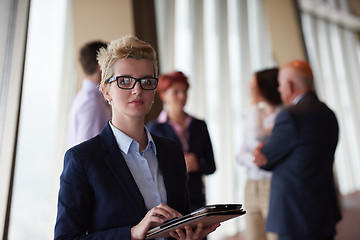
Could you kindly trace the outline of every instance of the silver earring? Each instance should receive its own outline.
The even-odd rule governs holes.
[[[110,106],[111,104],[111,100],[107,99],[107,102]]]

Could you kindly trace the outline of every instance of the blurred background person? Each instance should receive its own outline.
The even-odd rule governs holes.
[[[253,152],[255,164],[273,173],[271,187],[269,213],[266,222],[266,230],[278,233],[279,240],[332,240],[336,234],[336,224],[341,218],[334,179],[333,167],[335,150],[338,142],[339,130],[337,119],[333,111],[325,104],[319,100],[314,89],[313,72],[308,62],[300,60],[294,60],[284,65],[279,72],[279,91],[283,102],[286,106],[276,117],[273,130],[265,143],[260,143]]]
[[[206,201],[205,189],[202,176],[214,173],[216,169],[211,141],[205,121],[196,118],[187,114],[184,110],[187,100],[187,93],[189,86],[188,78],[180,71],[173,72],[159,75],[159,82],[157,92],[164,105],[164,109],[159,115],[157,119],[149,123],[148,127],[151,132],[159,136],[169,138],[181,145],[185,155],[186,165],[189,176],[189,186],[191,210],[195,210],[205,205]]]
[[[101,80],[101,71],[97,61],[97,53],[100,48],[106,48],[107,44],[104,42],[98,41],[94,41],[86,44],[80,49],[79,60],[85,75],[85,77],[82,82],[82,86],[74,100],[69,115],[67,141],[67,147],[69,148],[75,145],[91,138],[98,134],[109,120],[111,117],[111,110],[98,88]]]
[[[271,176],[271,172],[266,171],[261,169],[253,163],[253,157],[252,152],[259,143],[265,141],[271,132],[274,125],[275,118],[282,108],[282,103],[280,95],[278,91],[278,68],[273,68],[260,71],[254,73],[249,85],[249,89],[251,100],[251,105],[246,113],[245,118],[246,126],[244,139],[236,161],[247,168],[247,180],[246,184],[244,206],[247,212],[245,216],[246,220],[246,226],[245,235],[247,240],[273,240],[278,238],[275,233],[266,233],[265,228],[265,221],[268,213]]]

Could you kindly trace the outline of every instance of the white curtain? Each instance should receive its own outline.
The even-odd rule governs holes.
[[[301,9],[301,18],[306,46],[310,62],[314,70],[316,88],[320,98],[330,106],[336,114],[340,125],[340,139],[336,154],[335,169],[337,174],[340,192],[344,194],[352,192],[360,189],[360,175],[358,174],[360,167],[360,99],[359,91],[360,87],[359,43],[357,35],[360,29],[360,20],[349,14],[348,0],[307,1],[299,0],[299,5]],[[322,15],[325,11],[328,15]],[[323,11],[313,11],[317,9]]]
[[[235,163],[235,157],[239,150],[243,136],[243,125],[242,115],[249,103],[248,83],[253,72],[263,68],[275,66],[271,52],[262,4],[262,0],[230,0],[226,1],[210,0],[155,0],[159,47],[160,72],[176,70],[182,71],[189,77],[190,85],[188,101],[186,111],[190,114],[203,119],[207,122],[214,150],[217,167],[215,174],[208,176],[206,180],[207,186],[207,204],[243,202],[243,193],[246,176],[244,169]],[[234,234],[243,229],[244,219],[240,217],[235,221],[225,222],[219,230],[208,237],[211,239],[217,239]]]

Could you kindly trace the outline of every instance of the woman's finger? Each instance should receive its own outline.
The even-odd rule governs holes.
[[[162,216],[168,219],[170,219],[176,217],[180,217],[183,215],[179,213],[179,212],[168,206],[162,203],[157,206],[153,208],[153,212],[152,213],[157,215]]]
[[[188,239],[192,239],[193,235],[193,231],[191,227],[189,226],[185,226],[186,238]]]
[[[170,234],[170,236],[176,239],[180,239],[180,238],[176,231],[171,231]]]
[[[185,239],[186,236],[183,230],[184,229],[179,229],[181,228],[175,230],[178,235],[180,239]]]

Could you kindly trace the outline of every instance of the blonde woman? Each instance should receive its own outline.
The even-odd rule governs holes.
[[[158,81],[157,76],[158,70],[155,50],[148,44],[132,36],[125,36],[110,43],[106,49],[101,49],[98,58],[102,73],[100,89],[104,97],[111,107],[112,111],[112,118],[99,135],[68,150],[65,155],[63,172],[61,176],[58,203],[58,212],[55,230],[55,239],[144,239],[146,233],[149,229],[175,217],[179,217],[189,212],[186,168],[183,153],[178,145],[167,140],[150,134],[144,125],[145,117],[152,105]],[[194,229],[187,227],[172,232],[171,236],[177,239],[201,239],[217,228],[219,223],[207,228],[200,224]]]

